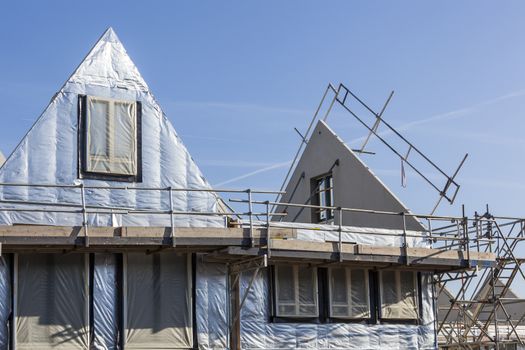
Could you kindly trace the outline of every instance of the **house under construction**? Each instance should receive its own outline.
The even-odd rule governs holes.
[[[6,349],[374,349],[499,348],[524,341],[518,328],[523,322],[504,316],[511,283],[520,272],[521,259],[513,254],[523,238],[523,220],[482,215],[458,216],[417,215],[409,210],[359,158],[371,136],[378,139],[437,191],[440,201],[453,202],[459,188],[454,175],[448,175],[381,118],[391,95],[381,112],[375,112],[343,85],[329,85],[306,133],[280,191],[213,189],[198,168],[112,29],[107,30],[55,96],[36,122],[0,168],[0,347]],[[327,115],[336,107],[344,109],[370,132],[361,149],[351,150],[329,126]],[[413,155],[443,176],[443,187],[420,172]],[[377,131],[380,126],[387,127],[407,147],[404,151],[391,146]],[[351,103],[358,103],[371,113],[372,123],[353,111]],[[502,327],[510,330],[503,340]],[[468,301],[466,293],[475,290]]]

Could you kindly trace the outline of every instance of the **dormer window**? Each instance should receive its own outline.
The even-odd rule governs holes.
[[[140,104],[135,101],[125,101],[89,96],[85,96],[79,100],[83,119],[81,134],[83,134],[82,165],[83,175],[97,175],[129,179],[132,178],[136,180],[139,174],[139,149],[138,144]]]

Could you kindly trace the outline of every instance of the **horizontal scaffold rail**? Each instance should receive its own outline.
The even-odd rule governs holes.
[[[250,228],[235,227],[225,228],[199,228],[177,227],[173,233],[177,243],[176,249],[171,245],[172,227],[90,227],[90,247],[84,247],[85,234],[82,227],[20,225],[14,226],[0,226],[0,240],[3,252],[19,252],[25,250],[51,251],[55,250],[98,251],[144,250],[151,251],[173,249],[212,252],[211,257],[219,261],[237,260],[243,256],[255,256],[265,254],[269,243],[271,247],[273,260],[302,260],[307,259],[311,262],[323,263],[339,259],[341,254],[343,263],[352,264],[356,263],[378,266],[400,265],[421,270],[444,270],[448,269],[482,267],[494,264],[494,256],[490,253],[470,252],[470,261],[465,251],[424,248],[412,248],[381,246],[347,243],[343,243],[341,252],[337,241],[316,242],[297,239],[298,228],[271,228],[270,233],[271,242],[267,239],[268,235],[266,228],[254,228],[250,237]],[[251,247],[251,240],[255,241],[255,246]]]
[[[481,234],[480,227],[492,225],[494,220],[499,220],[501,228],[524,223],[524,219],[512,218],[420,215],[407,211],[398,212],[292,203],[265,200],[268,196],[283,193],[279,191],[246,189],[230,189],[117,186],[90,186],[82,184],[44,184],[0,183],[3,190],[0,200],[0,214],[13,218],[12,224],[0,225],[0,238],[4,251],[14,251],[18,249],[113,250],[123,249],[154,250],[176,248],[197,251],[223,250],[228,247],[244,250],[248,256],[266,254],[270,260],[295,258],[344,263],[354,262],[373,264],[413,266],[446,270],[489,266],[495,263],[494,257],[485,248],[493,242],[493,237]],[[288,213],[271,211],[274,206],[300,207],[315,210],[332,210],[336,214],[332,223],[313,224],[284,221]],[[342,214],[346,212],[370,216],[371,226],[375,222],[374,217],[399,217],[398,229],[352,226],[351,220],[342,223]],[[98,198],[107,198],[108,191],[121,194],[130,191],[135,195],[125,196],[131,200],[106,202]],[[190,197],[215,203],[204,208],[183,205]],[[39,192],[42,188],[54,188],[53,195],[37,200],[30,194]],[[407,227],[406,218],[417,220],[421,225],[416,229]],[[42,226],[48,222],[55,222],[54,226]],[[143,198],[139,195],[148,192],[152,194]],[[228,252],[227,259],[236,257]]]

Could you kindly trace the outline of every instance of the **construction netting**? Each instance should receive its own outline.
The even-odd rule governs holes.
[[[17,261],[16,330],[16,349],[86,349],[89,343],[89,309],[88,298],[89,292],[86,280],[88,272],[88,256],[83,254],[18,254]]]
[[[191,268],[190,257],[186,254],[180,256],[173,253],[163,253],[146,255],[142,253],[129,253],[125,255],[126,300],[126,348],[141,349],[191,348],[193,340],[192,336],[191,293]]]
[[[71,253],[67,254],[19,254],[13,259],[15,267],[2,258],[0,265],[1,282],[0,287],[0,341],[4,350],[10,342],[10,321],[12,314],[16,320],[16,346],[22,349],[79,348],[118,349],[124,344],[125,348],[140,349],[169,348],[189,349],[197,345],[201,349],[227,349],[229,345],[229,321],[232,317],[229,304],[228,269],[225,264],[203,262],[203,255],[196,255],[195,265],[187,254],[162,253],[92,254]],[[381,311],[385,319],[391,317],[392,322],[369,323],[365,320],[348,322],[290,321],[272,322],[270,275],[265,268],[257,274],[248,290],[254,272],[245,272],[240,277],[241,294],[248,293],[241,311],[241,343],[243,349],[328,348],[362,349],[380,349],[381,347],[431,349],[435,347],[435,332],[431,274],[420,274],[420,301],[415,294],[416,273],[384,270],[379,279],[384,284]],[[369,316],[366,270],[331,266],[328,270],[330,285],[332,317],[355,319]],[[317,295],[315,270],[306,266],[281,270],[282,302],[289,303],[284,311],[293,308],[294,316],[313,317],[312,306]],[[395,322],[396,318],[411,319],[417,315],[415,323]],[[10,276],[13,269],[17,272],[12,286]],[[92,278],[91,292],[86,279],[90,274]],[[11,310],[12,300],[16,300],[16,308]],[[12,297],[11,290],[17,291]]]
[[[92,289],[93,293],[92,300],[93,306],[92,310],[93,314],[93,345],[97,349],[117,350],[120,343],[120,325],[119,320],[121,319],[120,292],[122,284],[120,283],[119,269],[121,265],[121,260],[119,255],[107,253],[94,253],[93,272],[93,285]]]

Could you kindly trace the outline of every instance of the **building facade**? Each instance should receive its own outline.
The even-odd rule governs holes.
[[[295,348],[336,349],[433,349],[437,346],[432,277],[435,270],[472,267],[459,251],[433,252],[427,228],[383,185],[323,121],[318,124],[275,211],[271,211],[270,202],[253,200],[252,195],[268,195],[267,191],[216,191],[205,179],[112,29],[107,30],[71,76],[0,169],[0,233],[2,245],[0,296],[0,346],[5,349],[286,349]],[[244,210],[228,208],[225,196],[229,193],[248,195]],[[491,261],[488,255],[475,261]]]

